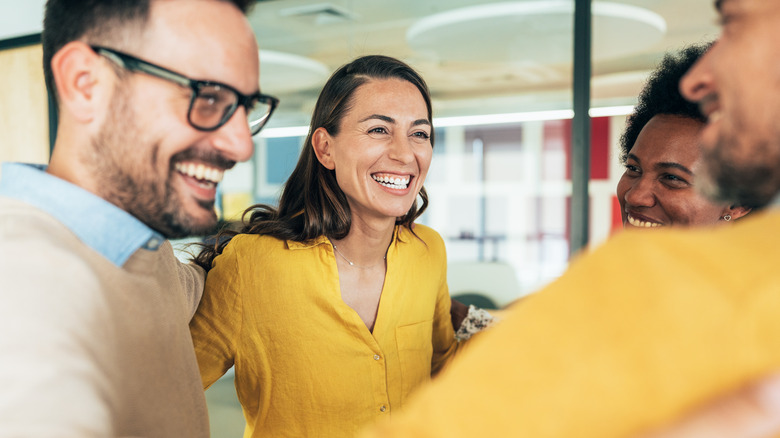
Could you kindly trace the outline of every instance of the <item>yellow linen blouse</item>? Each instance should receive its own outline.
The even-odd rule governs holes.
[[[204,296],[190,327],[204,386],[208,387],[234,365],[237,391],[247,422],[245,437],[309,436],[326,437],[346,437],[354,435],[362,426],[390,413],[404,404],[412,391],[438,371],[457,349],[450,317],[450,299],[446,283],[446,258],[444,244],[438,233],[428,227],[415,225],[416,238],[407,228],[398,227],[387,253],[387,271],[373,333],[369,331],[357,313],[342,301],[336,262],[331,242],[323,236],[306,243],[279,240],[269,236],[237,235],[216,260],[207,278]]]

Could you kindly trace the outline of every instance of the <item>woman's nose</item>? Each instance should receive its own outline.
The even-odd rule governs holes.
[[[406,136],[395,136],[392,141],[388,155],[391,159],[405,164],[414,161],[414,153],[410,139]]]
[[[656,198],[652,182],[645,178],[639,176],[629,188],[624,197],[627,205],[635,207],[652,207],[656,202]]]

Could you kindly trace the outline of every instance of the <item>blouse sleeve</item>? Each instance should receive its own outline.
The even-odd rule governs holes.
[[[191,333],[204,388],[208,388],[233,366],[243,320],[241,288],[241,282],[235,241],[225,247],[224,253],[215,258],[212,269],[207,273],[205,289],[198,309],[190,324]]]
[[[452,325],[450,312],[451,302],[447,284],[447,264],[446,255],[443,242],[439,235],[435,245],[431,245],[431,249],[434,253],[433,259],[440,263],[440,269],[434,271],[440,273],[440,277],[438,283],[438,287],[432,337],[433,347],[433,353],[431,367],[431,374],[436,375],[443,367],[455,354],[459,347],[459,343],[455,339],[455,331]]]

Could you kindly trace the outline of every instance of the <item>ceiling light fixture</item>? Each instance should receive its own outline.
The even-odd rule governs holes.
[[[261,71],[260,80],[262,90],[273,95],[321,87],[326,81],[330,74],[330,69],[324,64],[309,58],[289,53],[266,50],[260,50],[259,54]]]
[[[442,117],[434,118],[433,122],[434,128],[439,128],[455,126],[474,126],[515,123],[534,121],[563,120],[572,119],[575,111],[569,109],[559,110],[539,111],[481,115]],[[294,137],[305,137],[308,133],[309,126],[296,126],[294,127],[266,128],[259,133],[260,137],[267,138]],[[593,117],[624,116],[633,113],[634,106],[629,105],[623,106],[599,107],[589,109],[589,115]]]
[[[441,61],[484,62],[512,62],[530,60],[543,64],[571,63],[574,2],[570,0],[543,0],[486,4],[452,10],[429,16],[418,21],[407,30],[406,38],[410,46],[421,54],[427,54]],[[608,2],[594,2],[592,6],[593,24],[593,59],[607,59],[637,53],[661,40],[666,31],[666,23],[663,17],[654,12],[637,6]]]

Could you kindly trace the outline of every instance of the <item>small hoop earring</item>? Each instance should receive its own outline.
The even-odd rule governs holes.
[[[732,218],[730,214],[727,214],[723,216],[722,219],[727,222],[731,220]]]

